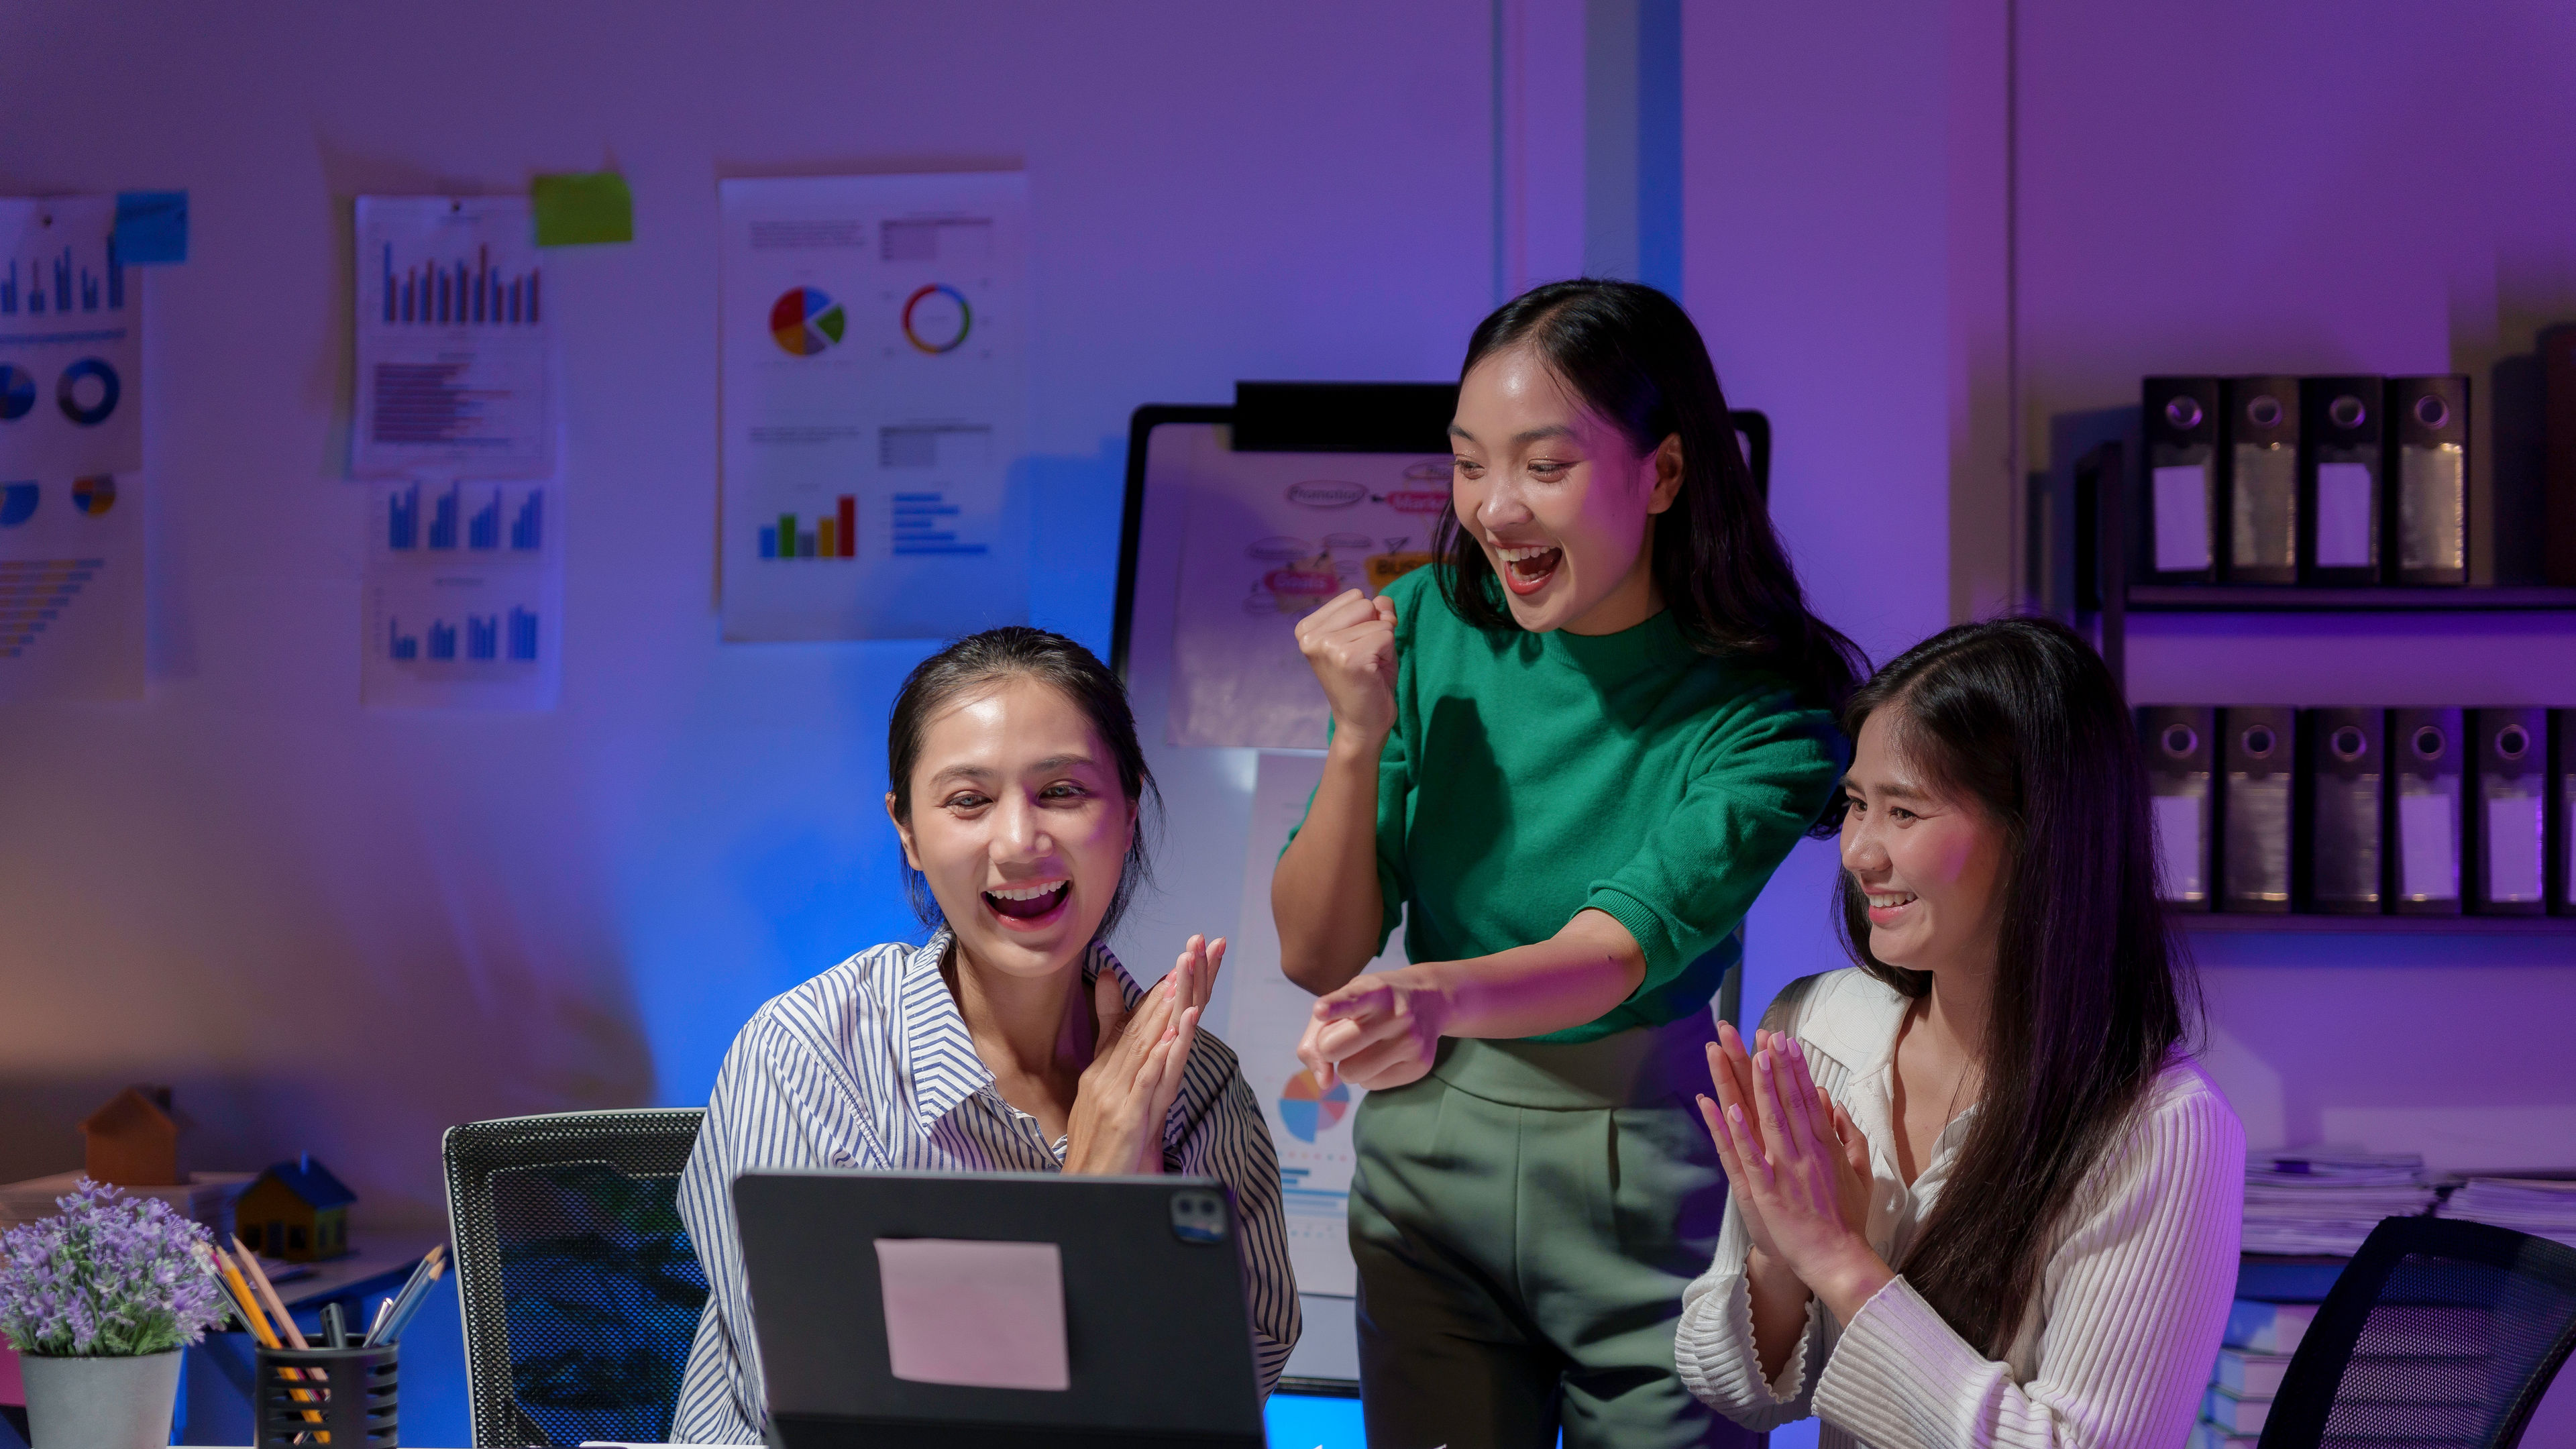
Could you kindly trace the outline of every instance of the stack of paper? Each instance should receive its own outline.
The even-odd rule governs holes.
[[[2189,1449],[2253,1449],[2295,1350],[2315,1315],[2318,1306],[2238,1299],[2231,1309],[2220,1352]]]
[[[190,1173],[190,1182],[184,1185],[120,1188],[122,1195],[139,1198],[157,1196],[181,1214],[206,1225],[221,1240],[233,1231],[233,1203],[252,1183],[255,1173]],[[0,1186],[0,1229],[55,1216],[59,1211],[58,1200],[75,1192],[80,1172],[69,1172]]]
[[[2441,1216],[2491,1224],[2550,1239],[2576,1248],[2576,1181],[2558,1179],[2473,1176],[2451,1194],[2439,1210]]]
[[[2249,1253],[2351,1256],[2384,1217],[2419,1215],[2434,1204],[2437,1192],[2425,1179],[2421,1157],[2415,1154],[2381,1154],[2335,1145],[2252,1152],[2248,1154],[2243,1249]]]

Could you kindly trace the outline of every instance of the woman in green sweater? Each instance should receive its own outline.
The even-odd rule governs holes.
[[[1364,1087],[1351,1198],[1364,1414],[1374,1449],[1546,1445],[1632,1449],[1752,1442],[1678,1384],[1671,1346],[1683,1288],[1706,1266],[1722,1221],[1725,1181],[1693,1110],[1714,1028],[1709,1002],[1740,955],[1740,919],[1795,840],[1819,826],[1847,752],[1832,715],[1856,681],[1856,650],[1811,614],[1745,467],[1706,347],[1678,304],[1638,284],[1581,280],[1538,287],[1489,316],[1470,340],[1455,420],[1453,498],[1428,566],[1371,598],[1352,590],[1305,619],[1298,637],[1326,692],[1334,721],[1324,778],[1274,875],[1273,902],[1287,974],[1320,997],[1299,1052],[1319,1077]],[[1364,975],[1404,910],[1409,966]]]

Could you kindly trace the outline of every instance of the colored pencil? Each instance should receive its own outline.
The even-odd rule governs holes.
[[[438,1243],[425,1255],[392,1301],[392,1305],[366,1340],[366,1346],[391,1341],[411,1314],[415,1301],[442,1272],[447,1245]]]
[[[256,1339],[262,1346],[275,1350],[282,1346],[260,1308],[251,1288],[231,1259],[218,1247],[215,1252],[220,1275]],[[289,1393],[296,1402],[315,1402],[315,1395],[309,1390],[294,1389]],[[282,1375],[290,1382],[302,1382],[303,1376],[299,1369],[281,1366]],[[323,1418],[318,1410],[306,1410],[304,1416],[309,1422],[320,1423]]]
[[[393,1342],[424,1304],[430,1288],[445,1274],[445,1245],[438,1245],[426,1256],[422,1265],[423,1273],[396,1305],[385,1326],[383,1342]]]
[[[253,1253],[236,1234],[233,1241],[235,1251],[253,1284],[262,1293],[264,1301],[277,1318],[282,1333],[295,1349],[308,1351],[310,1347]]]

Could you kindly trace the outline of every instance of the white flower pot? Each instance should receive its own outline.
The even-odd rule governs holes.
[[[33,1449],[149,1449],[170,1443],[182,1352],[175,1350],[157,1354],[121,1357],[54,1357],[23,1353],[20,1362]]]

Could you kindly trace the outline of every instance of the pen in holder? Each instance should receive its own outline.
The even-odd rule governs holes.
[[[393,1449],[397,1444],[397,1343],[368,1347],[292,1349],[259,1348],[256,1353],[255,1442],[259,1449],[328,1445],[333,1449]]]

